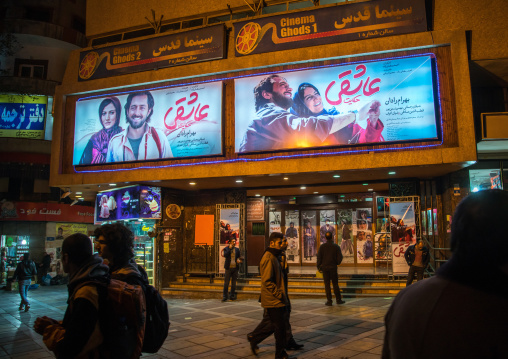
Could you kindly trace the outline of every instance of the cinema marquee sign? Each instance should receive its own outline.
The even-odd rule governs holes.
[[[261,53],[342,42],[409,33],[427,31],[424,0],[378,0],[373,1],[329,7],[313,10],[238,22],[234,24],[235,32],[235,50],[236,56],[242,56]]]

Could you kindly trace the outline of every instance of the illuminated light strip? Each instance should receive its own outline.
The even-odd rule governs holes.
[[[225,160],[207,161],[196,163],[191,163],[171,164],[155,166],[140,166],[132,168],[122,168],[95,170],[80,170],[73,166],[75,173],[95,173],[121,171],[126,171],[163,168],[182,167],[203,165],[247,162],[258,162],[279,159],[285,159],[320,156],[329,156],[347,154],[355,154],[367,152],[392,151],[398,151],[408,149],[416,149],[437,147],[443,145],[443,120],[440,94],[439,75],[438,67],[436,62],[436,75],[437,95],[440,118],[441,142],[437,144],[399,147],[390,147],[374,149],[374,148],[355,150],[340,151],[321,153],[311,153],[287,155],[278,155],[262,158],[241,158]],[[343,65],[326,65],[303,68],[298,70],[289,70],[276,71],[247,75],[242,75],[220,79],[195,82],[183,84],[163,86],[146,90],[153,90],[181,86],[186,86],[201,83],[217,82],[225,80],[266,75],[277,73],[294,72],[312,69],[343,66]],[[437,57],[432,53],[426,54],[418,54],[389,58],[381,60],[377,60],[357,61],[346,64],[351,65],[358,63],[374,62],[379,61],[426,56],[430,56],[435,59]],[[91,98],[102,97],[106,94],[104,94],[78,99],[78,101]],[[107,95],[117,95],[141,91],[137,90],[129,91]]]

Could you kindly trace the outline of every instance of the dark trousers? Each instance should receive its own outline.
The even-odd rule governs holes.
[[[232,299],[236,298],[236,284],[238,276],[238,267],[234,267],[234,268],[227,269],[225,270],[225,274],[223,292],[223,298],[227,299],[228,297],[228,290],[230,279],[231,281],[231,285],[230,298]]]
[[[337,301],[339,301],[342,299],[339,286],[338,283],[338,277],[337,270],[336,268],[334,269],[324,269],[322,270],[323,274],[323,278],[324,282],[327,301],[330,302],[332,301],[332,297],[330,285],[330,281],[332,281],[333,288],[335,296]]]
[[[280,307],[278,308],[266,308],[264,311],[262,320],[254,330],[254,331],[248,334],[251,338],[251,342],[258,344],[272,334],[274,334],[276,343],[276,347],[275,358],[282,357],[285,352],[287,331],[286,330],[286,322],[289,318],[287,307]]]
[[[420,267],[411,265],[408,274],[406,286],[410,285],[413,281],[414,277],[415,272],[416,273],[418,281],[423,280],[424,274],[424,267]]]
[[[249,333],[248,336],[252,338],[252,341],[256,344],[258,344],[267,338],[275,332],[274,328],[269,317],[266,308],[263,313],[263,319],[253,332]],[[290,313],[291,311],[290,306],[286,306],[286,310],[284,314],[285,327],[286,335],[286,346],[292,343],[294,340],[292,333],[292,329],[290,323]]]

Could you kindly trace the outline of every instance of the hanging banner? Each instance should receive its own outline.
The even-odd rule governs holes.
[[[289,211],[285,211],[285,236],[288,242],[288,246],[286,252],[286,256],[288,263],[300,263],[300,246],[299,233],[300,229],[299,224],[299,210],[291,210]]]
[[[24,95],[0,94],[0,137],[28,138],[29,139],[44,139],[44,133],[48,99],[47,96]]]
[[[316,147],[343,146],[395,142],[399,143],[420,140],[435,140],[439,139],[437,89],[434,77],[435,69],[433,54],[429,55],[360,62],[336,66],[235,79],[235,152],[242,153]]]
[[[248,20],[234,23],[235,35],[235,55],[240,56],[312,46],[316,46],[328,44],[417,32],[427,31],[425,4],[423,0],[373,0],[373,1],[322,8],[318,9]]]
[[[156,90],[131,90],[129,94],[109,94],[96,98],[76,101],[73,165],[95,165],[107,163],[152,160],[179,157],[209,156],[222,153],[222,82],[212,82],[180,87],[175,87]]]
[[[109,46],[80,52],[78,81],[84,81],[143,71],[151,71],[162,68],[224,58],[224,38],[225,34],[223,24],[169,35],[153,37],[146,40],[127,42],[114,46]]]
[[[393,275],[406,275],[409,268],[403,255],[409,246],[416,243],[416,227],[414,207],[413,202],[390,202],[390,212],[391,232],[393,263]]]
[[[333,242],[336,243],[337,238],[336,234],[335,217],[335,210],[321,210],[320,213],[320,243],[322,244],[326,242],[325,236],[326,232],[330,232],[333,237]]]
[[[338,210],[338,218],[337,222],[339,227],[337,236],[343,256],[342,264],[351,264],[355,263],[355,249],[353,241],[352,224],[353,210],[349,209],[343,210]]]
[[[235,238],[236,242],[235,246],[240,249],[240,241],[242,240],[239,235],[240,231],[240,212],[239,208],[234,208],[230,209],[220,209],[219,229],[219,233],[220,237],[219,242],[219,273],[225,273],[224,265],[225,259],[223,254],[225,247],[227,247],[230,240]]]

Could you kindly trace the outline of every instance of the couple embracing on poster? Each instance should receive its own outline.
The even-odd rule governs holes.
[[[276,74],[273,74],[262,79],[254,89],[256,116],[247,129],[240,146],[240,152],[250,152],[264,150],[274,150],[286,148],[328,146],[346,145],[350,144],[380,142],[384,141],[382,134],[384,125],[379,118],[380,112],[380,102],[375,100],[368,103],[359,109],[357,113],[340,114],[335,108],[325,110],[319,90],[313,85],[309,83],[303,83],[299,85],[298,90],[293,97],[293,91],[286,79]],[[357,122],[367,119],[367,124],[365,128],[361,127]]]

